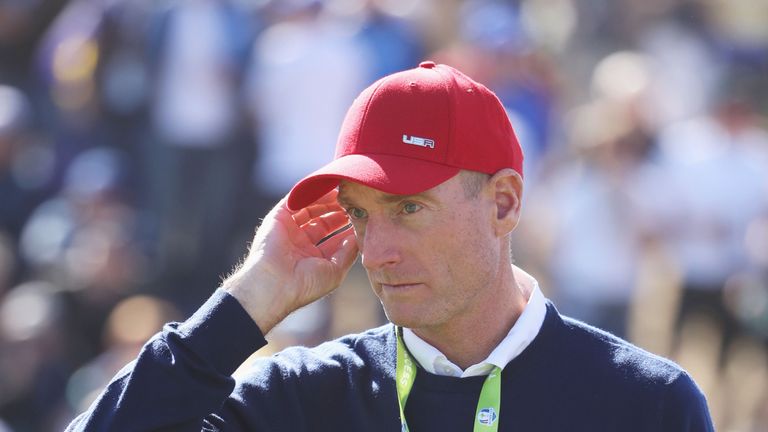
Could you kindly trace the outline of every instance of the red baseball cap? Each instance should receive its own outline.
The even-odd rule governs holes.
[[[289,193],[287,204],[290,209],[298,210],[311,204],[337,186],[344,179],[359,183],[387,193],[408,195],[419,193],[436,186],[456,175],[461,169],[493,174],[504,168],[512,168],[522,176],[523,153],[506,112],[496,95],[487,88],[450,66],[424,61],[416,68],[392,74],[379,80],[362,92],[355,100],[347,113],[338,138],[334,160],[298,182]]]

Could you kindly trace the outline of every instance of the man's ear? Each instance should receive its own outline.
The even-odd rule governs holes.
[[[492,176],[488,183],[492,193],[496,209],[494,221],[494,228],[497,236],[501,237],[506,235],[513,231],[518,224],[521,212],[521,203],[523,188],[523,182],[521,176],[514,170],[510,168],[506,168],[499,171]]]

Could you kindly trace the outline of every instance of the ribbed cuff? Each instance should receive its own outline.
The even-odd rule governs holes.
[[[217,289],[211,297],[188,319],[178,326],[177,330],[187,346],[200,356],[210,362],[219,372],[230,375],[254,352],[267,344],[262,332],[250,316],[235,298],[222,289]]]

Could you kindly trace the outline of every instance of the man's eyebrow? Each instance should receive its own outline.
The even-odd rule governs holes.
[[[432,200],[431,196],[426,192],[421,193],[404,195],[392,194],[385,194],[376,199],[381,203],[395,203],[408,200],[417,199],[428,200]]]

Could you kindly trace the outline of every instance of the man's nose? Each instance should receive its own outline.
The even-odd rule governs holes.
[[[365,268],[370,271],[380,270],[397,264],[400,260],[400,256],[399,251],[400,247],[396,228],[391,221],[370,218],[366,224],[361,246],[362,258],[362,263]]]

